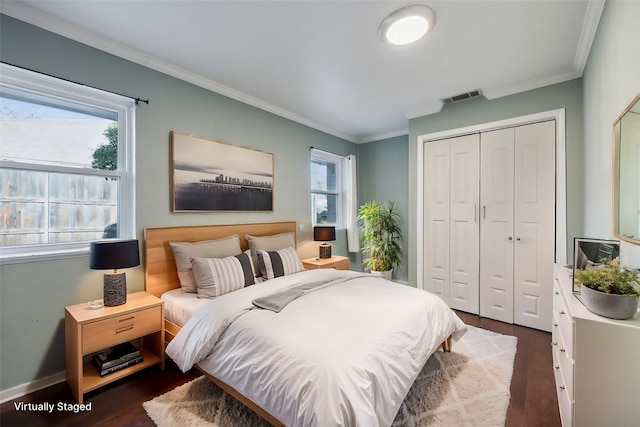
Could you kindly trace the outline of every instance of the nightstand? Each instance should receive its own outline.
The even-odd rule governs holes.
[[[321,259],[319,258],[313,258],[303,259],[302,263],[305,269],[309,270],[313,269],[326,268],[333,268],[337,270],[349,270],[349,258],[341,256],[333,256],[330,258]]]
[[[78,403],[83,403],[83,394],[89,392],[145,368],[158,364],[164,369],[164,306],[162,300],[145,292],[127,294],[127,302],[122,305],[111,307],[106,306],[96,310],[90,309],[86,303],[65,307],[65,360],[67,381]],[[140,351],[143,358],[141,362],[101,377],[91,362],[91,358],[97,351],[128,341],[133,341]]]

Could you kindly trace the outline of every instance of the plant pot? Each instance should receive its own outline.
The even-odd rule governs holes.
[[[628,319],[634,316],[638,308],[638,297],[625,295],[611,294],[604,293],[590,288],[582,284],[581,288],[582,300],[587,308],[594,313],[604,317],[621,320]]]
[[[391,280],[392,278],[392,271],[394,270],[390,270],[382,272],[371,270],[371,273],[372,275],[381,277],[387,280]]]

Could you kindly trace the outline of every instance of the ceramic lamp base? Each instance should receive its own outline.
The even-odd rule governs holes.
[[[114,274],[104,274],[104,291],[103,300],[105,306],[116,306],[125,304],[127,300],[126,277],[125,273],[118,273]]]
[[[330,244],[324,243],[319,246],[319,257],[320,259],[324,259],[331,258],[332,256],[332,248]]]

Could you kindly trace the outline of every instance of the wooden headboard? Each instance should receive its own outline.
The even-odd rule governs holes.
[[[159,298],[164,292],[180,287],[173,255],[169,242],[193,242],[223,238],[235,234],[239,234],[242,251],[248,249],[248,244],[245,238],[246,234],[257,236],[263,236],[289,232],[296,233],[296,222],[276,222],[272,223],[260,223],[224,225],[186,226],[159,228],[145,228],[145,290]]]

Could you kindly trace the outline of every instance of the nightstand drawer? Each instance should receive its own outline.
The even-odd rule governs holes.
[[[119,343],[137,338],[160,330],[162,323],[161,317],[162,313],[161,306],[137,311],[83,325],[82,332],[84,338],[82,352],[84,355]]]

